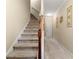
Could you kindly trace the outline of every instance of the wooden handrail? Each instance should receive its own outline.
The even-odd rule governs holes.
[[[38,33],[39,41],[39,55],[38,59],[44,59],[44,16],[40,16],[40,22],[39,20],[40,25]]]

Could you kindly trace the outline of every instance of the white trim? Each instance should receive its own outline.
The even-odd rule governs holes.
[[[13,49],[14,44],[18,41],[17,40],[20,36],[25,28],[26,26],[27,28],[27,24],[28,24],[30,20],[28,20],[28,21],[24,26],[17,37],[16,38],[16,39],[12,44],[8,50],[6,54],[7,56]]]
[[[20,32],[17,38],[18,39],[23,32],[23,31],[25,28],[26,26],[27,28],[27,24],[31,21],[29,20],[24,26]]]
[[[13,49],[14,44],[17,42],[17,38],[12,44],[8,50],[6,54],[7,56]]]
[[[42,31],[43,33],[42,32],[41,44],[41,59],[44,59],[44,39],[45,41],[44,35],[44,31]]]
[[[54,39],[55,41],[59,46],[60,44],[60,47],[64,49],[66,51],[72,56],[73,56],[73,53],[66,48],[59,42],[55,39],[53,37],[53,41]]]

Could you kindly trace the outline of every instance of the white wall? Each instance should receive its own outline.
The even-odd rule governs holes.
[[[35,8],[37,11],[40,11],[41,5],[41,0],[31,0],[31,7]]]
[[[39,18],[39,14],[41,7],[41,0],[31,0],[31,13],[38,19]]]
[[[13,43],[20,32],[24,25],[28,23],[30,16],[30,0],[6,0],[6,48],[7,52],[8,50],[12,44]]]
[[[53,37],[52,33],[53,27],[52,23],[53,25],[53,16],[45,16],[45,32],[46,38],[47,38],[51,39]]]
[[[57,13],[54,17],[53,24],[53,28],[54,32],[53,30],[54,38],[55,38],[65,47],[70,51],[72,52],[73,50],[73,31],[72,27],[70,28],[67,27],[67,6],[68,8],[71,4],[72,6],[72,0],[68,0],[64,3],[63,3],[61,7],[57,10]],[[63,16],[63,22],[61,23],[62,24],[58,23],[58,28],[56,28],[56,18],[58,15],[58,20],[59,22],[59,17],[62,16]]]

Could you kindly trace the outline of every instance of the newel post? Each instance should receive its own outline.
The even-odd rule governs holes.
[[[39,20],[40,19],[39,21],[40,25],[38,33],[39,41],[39,59],[44,59],[44,16],[40,16]]]

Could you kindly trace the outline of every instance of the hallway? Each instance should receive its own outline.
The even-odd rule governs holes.
[[[72,19],[73,21],[72,16],[72,6],[73,8],[72,0],[7,0],[6,5],[7,3],[6,15],[7,13],[6,17],[6,21],[7,25],[6,30],[7,28],[6,33],[6,58],[9,59],[73,59],[73,28]]]
[[[57,39],[45,39],[45,52],[44,50],[45,54],[45,59],[73,59],[73,55],[69,52],[71,51],[69,51],[65,48],[62,46],[61,47],[61,43],[60,45],[56,40]]]

